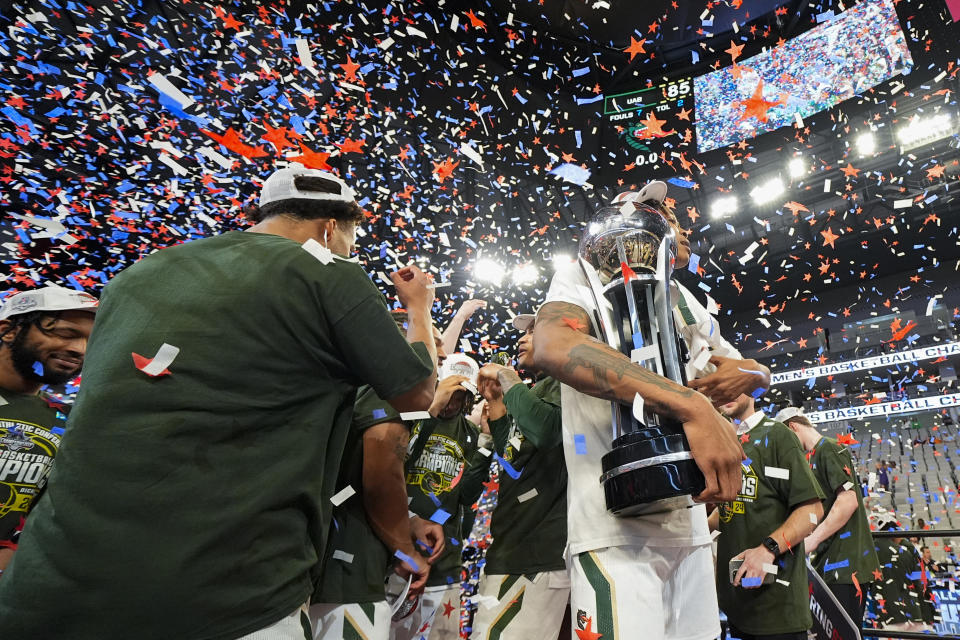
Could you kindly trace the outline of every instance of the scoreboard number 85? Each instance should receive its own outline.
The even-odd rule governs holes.
[[[675,98],[687,95],[691,92],[690,80],[682,80],[682,81],[668,85],[665,89],[664,94],[666,98]]]

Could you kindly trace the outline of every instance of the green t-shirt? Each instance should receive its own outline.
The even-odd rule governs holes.
[[[397,328],[379,292],[359,265],[340,259],[324,265],[295,242],[275,235],[232,232],[158,251],[116,276],[104,291],[85,361],[83,383],[46,491],[26,524],[18,553],[0,583],[0,638],[47,638],[54,619],[59,636],[73,640],[149,639],[212,640],[235,638],[274,623],[306,601],[314,589],[330,526],[335,482],[358,387],[367,382],[383,397],[391,398],[410,390],[432,372],[424,344],[414,351]],[[151,359],[165,342],[181,349],[163,376],[151,377],[134,367],[133,352]]]
[[[873,573],[879,565],[862,498],[860,483],[850,452],[832,439],[824,437],[816,445],[810,459],[810,465],[822,491],[826,496],[823,505],[825,518],[834,504],[838,491],[848,487],[857,496],[858,506],[845,525],[815,550],[813,565],[824,578],[825,582],[832,584],[853,584],[852,575],[856,573],[858,583],[865,584],[874,580]]]
[[[914,548],[906,540],[904,544],[899,544],[890,538],[877,538],[876,549],[883,577],[872,584],[872,591],[879,607],[878,620],[883,625],[912,621],[920,622],[924,616],[919,605],[919,592],[910,593],[913,589],[909,576],[920,571],[919,559]]]
[[[376,425],[388,422],[401,422],[398,412],[378,396],[368,385],[359,389],[349,436],[342,460],[337,485],[337,492],[350,485],[357,493],[334,508],[332,526],[328,543],[321,583],[311,598],[312,603],[340,604],[378,602],[384,600],[384,582],[391,556],[390,551],[376,535],[368,521],[362,497],[363,457],[363,435],[366,430]]]
[[[747,633],[761,635],[806,631],[812,624],[808,598],[808,583],[802,542],[779,557],[775,582],[751,589],[733,586],[729,579],[729,561],[743,551],[758,546],[784,522],[796,506],[811,499],[823,497],[796,436],[784,424],[765,418],[740,438],[748,462],[744,461],[742,487],[735,501],[721,504],[717,560],[717,590],[719,603],[732,625]]]
[[[427,585],[432,586],[451,584],[460,580],[462,541],[461,527],[465,512],[478,498],[482,485],[465,482],[470,465],[487,464],[487,459],[478,453],[479,429],[462,414],[447,419],[435,418],[419,421],[414,424],[405,468],[410,510],[422,518],[440,523],[443,527],[446,543],[444,551],[431,567]]]
[[[65,424],[67,408],[37,394],[25,395],[0,388],[0,543],[14,544],[22,522],[30,511],[49,474],[59,447]]]
[[[521,384],[513,385],[503,397],[509,414],[489,424],[497,452],[511,468],[501,470],[497,505],[492,515],[490,528],[493,541],[487,553],[485,572],[489,574],[527,574],[565,569],[563,553],[567,538],[566,490],[567,476],[562,445],[561,430],[560,383],[552,378],[544,378],[531,389]]]

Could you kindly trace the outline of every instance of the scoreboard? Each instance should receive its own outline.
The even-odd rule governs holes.
[[[649,170],[668,168],[680,173],[688,169],[696,149],[694,118],[693,80],[690,76],[624,93],[605,96],[603,114],[604,120],[618,139],[616,154],[629,168],[643,167]]]

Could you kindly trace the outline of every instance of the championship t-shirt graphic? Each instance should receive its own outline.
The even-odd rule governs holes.
[[[419,457],[412,465],[408,465],[407,484],[419,486],[423,493],[438,495],[449,492],[459,479],[463,471],[465,459],[465,455],[462,445],[452,437],[442,434],[435,433],[430,435]]]
[[[19,521],[13,514],[25,516],[33,500],[43,485],[50,470],[61,440],[60,436],[38,425],[18,420],[0,420],[0,527],[15,519]],[[0,537],[5,532],[0,531]]]
[[[746,508],[744,503],[751,503],[755,501],[757,497],[758,479],[757,475],[752,466],[742,466],[743,471],[741,488],[735,500],[731,502],[726,502],[722,503],[718,506],[719,512],[719,517],[722,522],[730,522],[735,514],[744,515]]]

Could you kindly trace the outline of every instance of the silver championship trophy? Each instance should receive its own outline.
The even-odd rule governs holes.
[[[664,183],[653,182],[641,192],[620,194],[612,204],[601,209],[589,225],[580,245],[579,254],[593,269],[580,265],[587,277],[598,311],[594,319],[600,339],[638,364],[681,385],[686,383],[683,362],[687,360],[686,349],[675,330],[669,285],[677,249],[677,241],[671,225],[649,201],[659,204],[667,192]],[[639,399],[632,407],[612,402],[612,450],[602,457],[602,482],[608,511],[617,516],[631,516],[689,507],[694,504],[692,497],[705,489],[705,479],[693,459],[681,423],[646,410]]]

